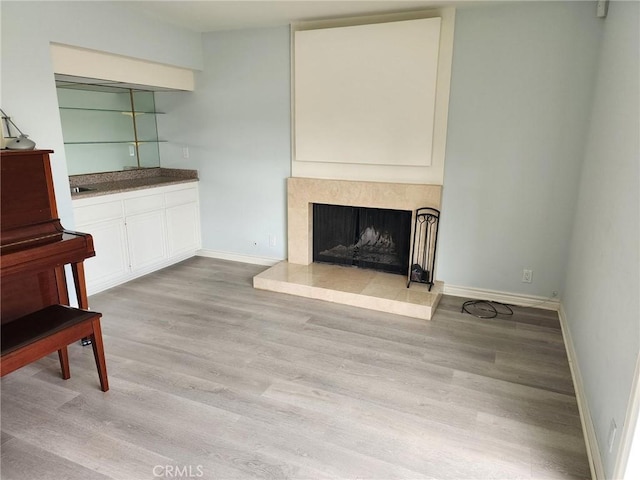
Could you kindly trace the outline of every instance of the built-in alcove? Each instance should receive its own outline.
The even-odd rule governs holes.
[[[321,204],[313,204],[313,262],[353,266],[406,275],[408,270],[410,237],[412,212],[407,210],[400,210]]]
[[[156,93],[194,91],[194,70],[116,54],[53,42],[50,46],[51,62],[55,76],[68,174],[73,175],[83,175],[116,172],[123,170],[160,167],[160,152],[156,118],[161,112],[156,111],[155,100]]]
[[[138,168],[156,168],[160,167],[159,142],[156,118],[161,112],[156,112],[154,91],[137,88],[122,87],[118,84],[91,79],[79,79],[70,76],[56,75],[56,84],[68,171],[70,175],[78,175],[117,171]]]

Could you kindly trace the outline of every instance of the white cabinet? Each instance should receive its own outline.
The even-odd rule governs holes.
[[[129,268],[129,262],[127,252],[125,224],[121,219],[103,221],[92,225],[80,226],[78,230],[91,234],[93,238],[95,251],[99,253],[85,261],[86,285],[92,285],[109,284],[127,275]]]
[[[126,227],[131,269],[134,271],[160,263],[167,257],[166,252],[164,211],[156,211],[152,212],[130,216],[126,218]]]
[[[120,278],[127,275],[129,268],[129,258],[128,254],[125,224],[122,209],[122,202],[118,200],[109,200],[110,197],[104,197],[105,201],[97,204],[77,206],[74,202],[74,213],[76,221],[76,230],[90,233],[93,237],[95,251],[100,253],[84,261],[87,286],[118,283]]]
[[[165,194],[168,249],[169,256],[179,255],[194,249],[200,248],[201,241],[199,209],[197,199],[197,191],[193,190],[179,190]]]
[[[153,193],[156,189],[146,190],[144,195],[124,199],[124,212],[130,263],[132,271],[137,271],[161,263],[167,257],[165,215],[165,193],[161,192]]]
[[[93,234],[96,256],[85,261],[86,279],[88,293],[93,294],[111,287],[193,256],[201,247],[198,183],[192,182],[129,192],[73,200],[76,230]]]

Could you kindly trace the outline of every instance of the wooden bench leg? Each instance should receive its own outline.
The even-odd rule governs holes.
[[[105,392],[109,389],[105,358],[99,317],[92,321],[93,332],[91,336],[93,352],[98,372],[102,391]]]
[[[67,347],[65,346],[58,350],[58,354],[60,362],[62,373],[62,377],[65,381],[70,378],[70,371],[68,353]]]

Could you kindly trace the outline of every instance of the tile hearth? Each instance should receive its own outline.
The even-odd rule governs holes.
[[[406,288],[406,276],[350,267],[313,263],[308,265],[294,264],[283,261],[254,277],[253,282],[255,288],[306,297],[422,319],[431,320],[442,294],[442,282],[437,282],[429,293],[427,285],[412,283],[410,288]]]
[[[315,178],[289,177],[287,181],[287,213],[288,261],[284,261],[254,277],[254,288],[273,291],[423,319],[430,320],[439,302],[443,288],[442,282],[436,282],[430,293],[425,284],[412,284],[410,288],[406,289],[406,276],[359,268],[313,263],[313,204],[320,204],[414,211],[418,208],[425,207],[440,208],[442,185],[404,184],[366,181],[338,180]]]

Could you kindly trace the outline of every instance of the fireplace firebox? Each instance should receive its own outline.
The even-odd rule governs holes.
[[[408,271],[412,212],[408,211],[323,204],[313,204],[313,262],[347,265],[405,275]]]

